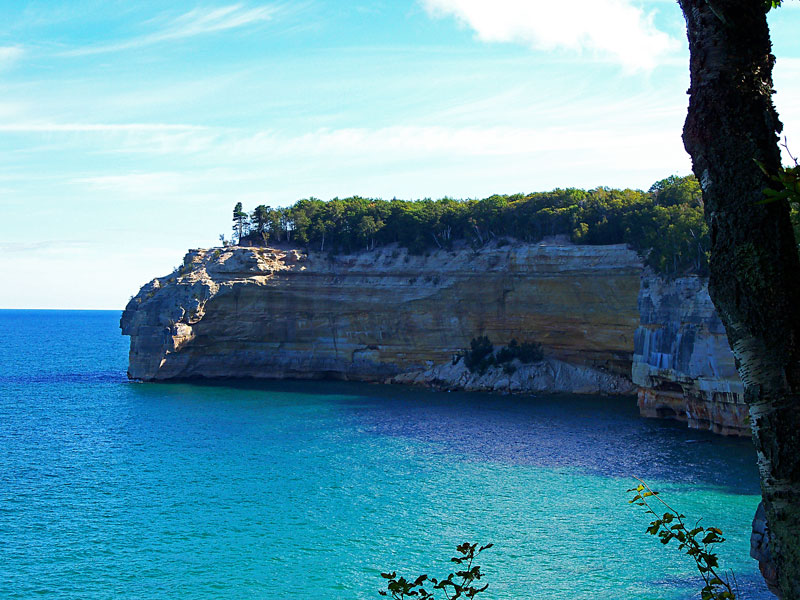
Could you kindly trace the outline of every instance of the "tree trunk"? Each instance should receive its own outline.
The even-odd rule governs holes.
[[[725,326],[744,387],[760,469],[762,491],[771,537],[771,552],[777,572],[778,586],[785,599],[800,599],[800,326],[800,261],[789,218],[788,206],[782,202],[762,203],[769,181],[754,161],[758,161],[772,174],[781,168],[777,134],[782,127],[771,100],[773,58],[763,0],[679,0],[687,23],[691,62],[690,104],[683,136],[684,144],[692,159],[694,172],[701,185],[711,237],[710,295]]]

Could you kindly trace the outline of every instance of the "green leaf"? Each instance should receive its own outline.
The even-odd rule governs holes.
[[[672,511],[665,512],[661,518],[647,505],[645,512],[655,517],[646,530],[647,534],[656,535],[663,545],[668,545],[673,539],[677,539],[679,549],[694,559],[698,570],[706,585],[701,589],[701,598],[712,600],[730,599],[735,600],[735,595],[731,591],[730,585],[714,574],[714,569],[719,567],[717,555],[709,551],[711,545],[725,541],[721,530],[715,527],[703,528],[696,524],[693,529],[688,530],[683,521],[687,517],[683,514]],[[656,492],[651,493],[635,490],[641,498],[656,494]],[[696,536],[704,533],[702,544],[696,540]],[[777,192],[777,197],[784,197],[783,192]],[[631,503],[644,504],[644,501]]]

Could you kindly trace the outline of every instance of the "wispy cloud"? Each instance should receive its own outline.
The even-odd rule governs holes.
[[[615,145],[649,147],[648,136],[653,135],[653,122],[681,123],[683,111],[633,98],[614,106],[571,108],[581,114],[583,118],[570,121],[556,110],[547,112],[547,123],[530,121],[525,125],[500,125],[478,126],[464,125],[462,118],[448,125],[408,124],[374,128],[360,127],[324,128],[298,133],[266,129],[253,131],[239,128],[209,127],[185,124],[145,123],[124,124],[102,123],[22,123],[0,124],[0,132],[39,133],[49,135],[64,134],[62,146],[96,153],[150,156],[154,161],[168,155],[170,162],[185,156],[209,164],[245,164],[270,162],[333,160],[353,160],[361,162],[418,160],[421,156],[430,158],[526,156],[545,150],[562,151],[591,149],[598,152]],[[155,189],[177,191],[187,185],[179,173],[161,171],[157,173],[115,175],[73,179],[75,183],[85,184],[98,189],[115,189],[121,186],[131,190],[148,191]]]
[[[22,122],[20,123],[0,123],[0,132],[39,133],[76,133],[107,132],[118,133],[137,132],[148,133],[171,132],[200,131],[207,128],[200,126],[181,124],[145,123],[116,124],[112,123],[65,123],[43,122]]]
[[[45,240],[43,241],[35,241],[14,243],[0,242],[0,252],[7,253],[31,253],[48,252],[54,250],[66,250],[87,248],[97,244],[90,240]]]
[[[197,8],[159,24],[164,19],[152,20],[148,23],[158,26],[155,31],[138,37],[111,43],[80,48],[63,52],[64,56],[78,56],[114,52],[151,45],[171,40],[184,39],[217,32],[249,26],[272,20],[281,7],[277,4],[252,8],[248,8],[241,4],[237,4],[214,8]]]
[[[174,172],[147,172],[143,173],[132,173],[75,178],[72,183],[80,185],[85,185],[100,191],[108,191],[123,192],[134,195],[139,194],[154,195],[170,195],[180,192],[185,192],[194,179],[191,175]]]
[[[375,129],[354,128],[331,130],[321,130],[297,136],[284,136],[266,131],[244,138],[221,141],[214,144],[214,150],[223,148],[226,156],[245,160],[262,159],[284,160],[292,157],[318,160],[322,157],[338,156],[339,160],[350,159],[384,162],[414,160],[427,156],[435,158],[525,156],[545,151],[560,151],[569,152],[585,150],[601,151],[613,147],[650,147],[652,132],[621,131],[611,126],[598,125],[587,126],[579,130],[573,127],[471,127],[397,126]]]
[[[0,70],[1,70],[10,66],[17,62],[24,52],[20,46],[0,46]]]
[[[635,70],[650,69],[660,63],[661,59],[679,46],[677,41],[654,26],[652,13],[648,14],[628,0],[572,0],[567,9],[563,4],[546,0],[498,0],[488,3],[483,0],[419,0],[427,12],[434,17],[453,17],[474,30],[480,40],[491,42],[513,42],[526,44],[538,50],[556,50],[589,51],[610,57],[629,69]]]
[[[172,199],[203,196],[214,190],[226,189],[236,181],[244,191],[254,186],[244,182],[250,178],[263,179],[265,173],[299,169],[360,171],[377,165],[389,176],[399,169],[418,169],[421,163],[438,165],[446,170],[457,164],[490,163],[536,164],[545,154],[551,162],[556,155],[565,165],[587,160],[596,167],[608,169],[623,163],[629,169],[649,169],[656,165],[684,164],[687,160],[678,136],[679,125],[647,129],[637,126],[625,128],[616,122],[586,123],[544,127],[509,127],[394,126],[374,129],[366,128],[323,129],[295,135],[266,130],[254,133],[237,130],[208,131],[194,138],[194,134],[187,134],[189,138],[165,135],[157,144],[145,137],[127,141],[112,151],[116,152],[149,153],[152,157],[164,156],[169,165],[190,155],[194,169],[190,172],[175,170],[86,176],[72,179],[71,183],[103,193],[125,194],[139,197],[166,196]]]

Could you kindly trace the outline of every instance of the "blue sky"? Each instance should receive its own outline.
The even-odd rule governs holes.
[[[233,204],[282,206],[308,196],[474,197],[576,186],[649,187],[655,180],[691,169],[679,138],[687,104],[688,58],[682,16],[674,0],[574,0],[566,4],[539,0],[447,0],[222,2],[75,0],[56,3],[0,0],[0,281],[0,308],[121,308],[140,285],[180,263],[186,248],[216,246],[220,232],[228,235]],[[793,0],[770,16],[776,56],[776,102],[791,145],[800,150],[800,2]]]

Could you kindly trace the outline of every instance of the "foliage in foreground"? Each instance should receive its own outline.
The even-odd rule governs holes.
[[[641,479],[635,478],[640,482],[638,486],[626,491],[634,494],[629,503],[644,507],[646,513],[654,517],[647,529],[647,533],[658,537],[662,544],[667,545],[675,539],[680,550],[693,559],[704,584],[700,592],[701,600],[736,600],[738,591],[734,573],[723,574],[718,562],[718,556],[713,551],[714,546],[725,541],[720,528],[699,526],[699,520],[691,529],[685,524],[686,515],[678,512],[669,505]],[[380,574],[387,582],[386,590],[380,590],[379,595],[398,600],[413,598],[435,600],[437,592],[441,591],[447,600],[463,597],[471,599],[488,589],[488,584],[478,584],[484,575],[474,561],[481,552],[492,547],[492,543],[479,547],[475,544],[463,543],[456,548],[459,555],[450,560],[461,566],[461,570],[451,573],[445,579],[439,579],[423,574],[413,579],[398,577],[396,572]],[[666,510],[661,517],[652,507],[647,498],[657,500]]]
[[[461,570],[451,573],[445,579],[429,578],[425,573],[412,580],[408,580],[403,577],[398,578],[396,572],[386,573],[381,573],[382,577],[387,580],[387,589],[378,591],[381,596],[389,596],[394,600],[401,600],[406,598],[415,597],[422,599],[435,599],[437,592],[441,591],[447,600],[454,600],[463,596],[470,599],[483,592],[488,588],[488,583],[482,586],[478,583],[484,575],[481,571],[479,566],[473,564],[475,559],[483,551],[492,547],[491,543],[481,547],[466,542],[456,547],[459,556],[451,558],[451,562],[461,566]]]
[[[795,237],[800,246],[800,164],[790,151],[785,138],[782,144],[795,166],[780,169],[777,175],[770,175],[763,163],[756,161],[759,167],[770,179],[772,186],[764,189],[764,203],[777,202],[787,202],[790,209],[790,215]]]
[[[687,527],[685,522],[686,516],[676,511],[663,500],[657,491],[653,491],[647,484],[640,480],[640,485],[627,491],[635,494],[629,502],[646,508],[646,513],[655,517],[647,529],[647,533],[658,537],[664,546],[676,539],[678,548],[692,558],[705,584],[701,590],[701,600],[732,600],[736,598],[736,582],[733,574],[721,575],[717,556],[712,550],[714,545],[725,541],[721,530],[715,527],[700,527],[698,521],[693,528]],[[653,498],[663,505],[667,510],[660,516],[656,513],[646,499]]]

